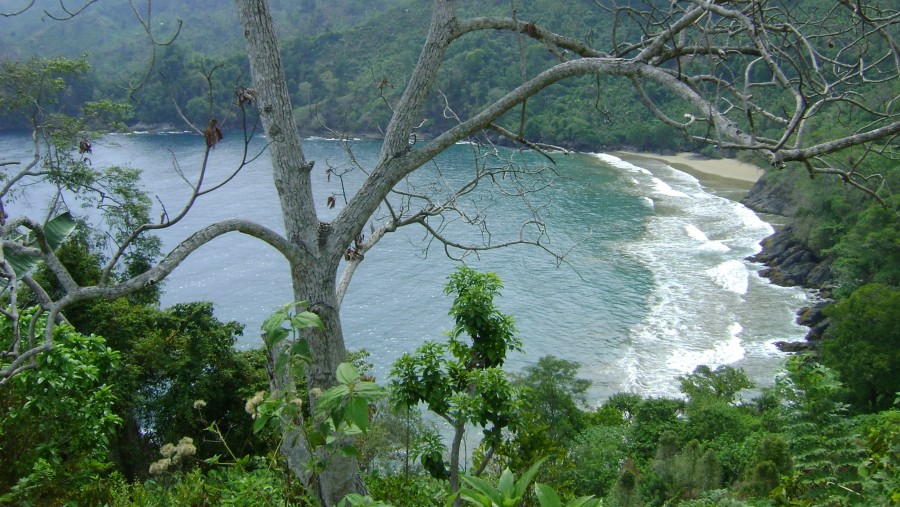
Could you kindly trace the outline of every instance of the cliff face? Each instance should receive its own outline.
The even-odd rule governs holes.
[[[777,342],[776,346],[781,350],[787,352],[795,352],[814,349],[828,325],[828,321],[821,310],[829,303],[830,288],[835,275],[828,260],[822,258],[806,246],[802,240],[797,237],[791,225],[786,225],[762,242],[763,250],[758,254],[748,259],[754,262],[759,262],[765,265],[759,274],[768,278],[774,283],[783,286],[799,286],[818,290],[820,300],[810,307],[800,309],[797,322],[810,328],[805,342]],[[775,214],[791,218],[797,210],[790,188],[768,185],[763,176],[740,202],[759,213]]]

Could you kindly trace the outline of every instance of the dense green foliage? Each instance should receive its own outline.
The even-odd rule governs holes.
[[[891,408],[900,389],[900,329],[897,318],[900,313],[900,288],[877,284],[869,284],[858,289],[848,298],[828,308],[828,314],[833,321],[826,333],[826,338],[823,344],[822,361],[838,372],[852,393],[850,400],[853,405],[865,411],[878,411]]]
[[[504,430],[513,423],[516,404],[516,394],[502,368],[508,351],[519,350],[520,344],[516,336],[512,317],[499,311],[494,302],[503,285],[495,273],[480,273],[463,265],[451,274],[444,292],[455,295],[450,311],[455,323],[447,343],[428,341],[414,352],[402,355],[391,370],[393,402],[400,407],[413,407],[422,403],[431,411],[447,421],[453,428],[454,433],[450,451],[450,462],[446,465],[439,446],[419,455],[422,465],[434,478],[449,479],[454,493],[459,485],[460,444],[467,426],[471,425],[482,429],[485,438],[482,444],[490,453],[501,440]]]
[[[315,6],[314,14],[297,17],[297,11],[274,3],[277,23],[284,23],[283,52],[286,76],[301,131],[308,135],[328,135],[333,131],[378,135],[392,114],[388,104],[396,101],[415,63],[426,26],[421,22],[424,6],[407,2],[352,2],[336,5],[306,0]],[[176,14],[183,20],[183,31],[173,44],[156,48],[126,28],[134,25],[120,9],[96,9],[91,18],[75,18],[69,23],[57,23],[65,33],[78,23],[97,23],[109,28],[106,38],[135,38],[139,43],[120,44],[112,54],[105,53],[117,43],[108,40],[69,44],[64,48],[38,50],[46,44],[35,45],[36,54],[62,54],[72,58],[92,49],[88,58],[95,70],[67,93],[62,105],[70,107],[100,95],[134,102],[133,122],[139,127],[184,125],[178,110],[201,129],[209,117],[225,118],[225,128],[238,128],[229,117],[234,87],[250,83],[246,59],[234,41],[241,39],[232,10],[192,6],[190,11]],[[529,117],[524,131],[531,140],[574,146],[630,146],[648,150],[674,149],[677,138],[668,126],[655,124],[628,84],[611,79],[580,78],[556,85],[527,105]],[[452,124],[444,115],[444,101],[463,118],[521,82],[521,65],[513,34],[483,34],[462,39],[447,57],[435,96],[424,113],[432,120],[419,130],[431,135]],[[559,10],[553,3],[530,1],[516,7],[531,20],[561,33],[582,34],[584,26],[593,27],[583,38],[596,42],[608,32],[613,20],[588,2]],[[527,39],[523,48],[527,75],[534,76],[555,60],[544,45]],[[176,7],[164,1],[152,12],[160,27],[153,30],[158,40],[167,40],[174,32]],[[509,15],[509,3],[496,1],[463,7],[470,15]],[[500,123],[518,131],[519,120],[517,111]],[[2,128],[24,128],[23,121],[6,117]],[[35,38],[52,43],[44,28],[34,32]],[[92,30],[82,30],[74,41],[96,33]],[[72,55],[72,48],[85,48]]]
[[[37,368],[25,371],[0,391],[0,503],[20,503],[24,498],[35,505],[51,503],[55,498],[83,498],[95,477],[111,469],[110,449],[114,433],[124,420],[114,410],[119,394],[110,377],[119,366],[120,354],[110,348],[101,337],[81,335],[70,326],[59,326],[55,333],[56,345],[52,351],[39,357]],[[12,331],[7,319],[0,322],[0,348],[7,350]],[[27,320],[44,318],[34,308]]]
[[[342,383],[319,398],[324,417],[304,415],[294,395],[266,394],[262,356],[233,350],[233,335],[241,329],[214,321],[208,304],[182,305],[163,311],[149,305],[120,300],[83,306],[73,313],[73,322],[111,338],[86,337],[65,326],[57,329],[59,346],[42,359],[41,368],[26,373],[0,391],[8,410],[0,426],[0,450],[4,455],[6,501],[41,504],[67,500],[118,505],[256,505],[262,498],[272,505],[302,505],[308,501],[277,457],[275,443],[265,437],[265,423],[297,419],[306,431],[324,431],[322,445],[330,441],[326,435],[349,436],[371,427],[352,448],[342,444],[334,450],[362,457],[373,497],[348,498],[348,505],[443,505],[449,495],[443,446],[438,435],[413,411],[370,410],[377,394],[355,366],[343,365],[337,374]],[[540,359],[501,389],[479,389],[482,370],[466,373],[466,364],[495,364],[496,371],[514,342],[510,318],[492,306],[501,284],[497,277],[463,268],[452,275],[447,292],[456,296],[451,311],[458,323],[453,334],[485,341],[451,345],[447,358],[418,354],[422,369],[414,382],[397,383],[395,398],[405,392],[437,397],[427,405],[480,424],[509,420],[506,431],[492,438],[494,463],[481,472],[498,478],[461,475],[461,499],[478,504],[495,496],[510,505],[587,505],[591,496],[613,505],[893,505],[900,501],[900,414],[889,406],[875,415],[853,415],[842,401],[846,393],[835,372],[807,357],[795,357],[775,386],[751,401],[741,397],[751,385],[740,369],[700,367],[679,379],[685,399],[644,398],[631,394],[615,395],[594,410],[584,408],[585,381],[577,379],[577,365],[548,356]],[[315,324],[286,310],[266,321],[269,348],[288,337],[294,327]],[[874,285],[836,308],[838,313],[870,302],[861,295],[886,289]],[[90,267],[93,256],[72,246],[64,258]],[[282,364],[286,369],[307,352],[300,344]],[[440,381],[438,370],[460,375],[459,382]],[[496,404],[504,391],[517,402]],[[454,384],[462,387],[456,395],[440,389]],[[501,348],[487,346],[493,339],[505,345]]]

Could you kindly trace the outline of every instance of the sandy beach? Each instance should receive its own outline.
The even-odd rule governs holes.
[[[618,152],[625,155],[656,159],[680,169],[678,166],[688,166],[691,173],[699,173],[731,179],[754,183],[763,175],[764,171],[755,165],[734,159],[710,159],[690,153],[680,153],[676,155],[662,155],[627,152]]]
[[[703,187],[714,193],[730,199],[739,200],[751,189],[754,184],[764,173],[763,169],[752,164],[734,159],[711,159],[690,153],[680,153],[676,155],[663,155],[621,151],[612,153],[628,161],[652,160],[659,161],[679,170],[689,173],[698,179]]]

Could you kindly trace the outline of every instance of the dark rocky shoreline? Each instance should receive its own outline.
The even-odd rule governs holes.
[[[776,347],[783,352],[799,352],[816,350],[829,322],[822,310],[831,302],[831,289],[835,274],[832,269],[829,261],[820,257],[795,236],[793,229],[789,224],[780,228],[772,235],[764,239],[761,244],[763,249],[759,254],[749,257],[748,260],[764,264],[765,268],[759,271],[759,275],[766,277],[774,284],[787,287],[799,286],[816,291],[815,301],[811,306],[802,308],[797,312],[797,323],[810,328],[804,341],[792,342],[776,342]],[[791,198],[776,188],[768,187],[763,176],[740,202],[758,213],[779,215],[789,219],[796,211]]]

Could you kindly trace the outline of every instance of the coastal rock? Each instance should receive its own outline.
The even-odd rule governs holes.
[[[797,210],[796,200],[793,198],[791,189],[789,187],[767,184],[765,175],[763,175],[754,185],[751,189],[741,201],[741,203],[759,213],[772,214],[786,216],[794,216]]]
[[[804,342],[780,342],[775,345],[784,352],[815,351],[815,344],[821,340],[830,323],[822,311],[829,303],[830,285],[833,278],[833,272],[828,261],[823,261],[794,236],[790,225],[762,241],[763,251],[748,260],[763,263],[767,266],[758,273],[762,276],[769,278],[773,283],[784,286],[800,286],[819,289],[819,297],[824,298],[809,307],[802,308],[797,315],[797,323],[809,327]]]
[[[808,327],[812,327],[826,320],[823,310],[829,302],[821,301],[811,306],[802,308],[797,315],[797,324]]]
[[[810,288],[824,288],[828,286],[833,276],[829,263],[820,258],[800,241],[794,237],[791,226],[786,226],[762,241],[763,250],[758,254],[748,259],[753,262],[759,262],[767,266],[759,272],[761,276],[767,277],[775,284],[785,286],[802,286]]]
[[[806,342],[802,342],[798,341],[790,342],[780,341],[774,343],[775,347],[782,352],[791,353],[804,352],[812,350],[812,348],[810,344]]]
[[[813,343],[821,341],[823,337],[825,332],[830,324],[830,320],[826,319],[818,323],[810,328],[805,337],[805,340],[810,343]]]
[[[805,326],[809,328],[805,338],[806,342],[813,343],[818,342],[822,339],[825,332],[830,325],[830,321],[825,314],[824,310],[832,301],[825,299],[821,299],[811,306],[802,308],[797,314],[797,324]],[[818,296],[820,298],[827,297],[827,291],[824,295],[821,291]]]
[[[822,311],[830,302],[830,290],[835,274],[828,260],[824,260],[806,246],[804,242],[796,237],[791,225],[785,225],[772,235],[762,241],[763,251],[747,260],[761,263],[766,266],[759,271],[760,275],[769,279],[773,283],[784,286],[800,286],[818,290],[819,301],[797,312],[797,323],[810,328],[803,342],[776,342],[776,347],[781,351],[790,353],[815,351],[830,323]],[[763,176],[741,202],[758,213],[767,213],[791,217],[796,211],[796,205],[789,187],[767,184]]]

